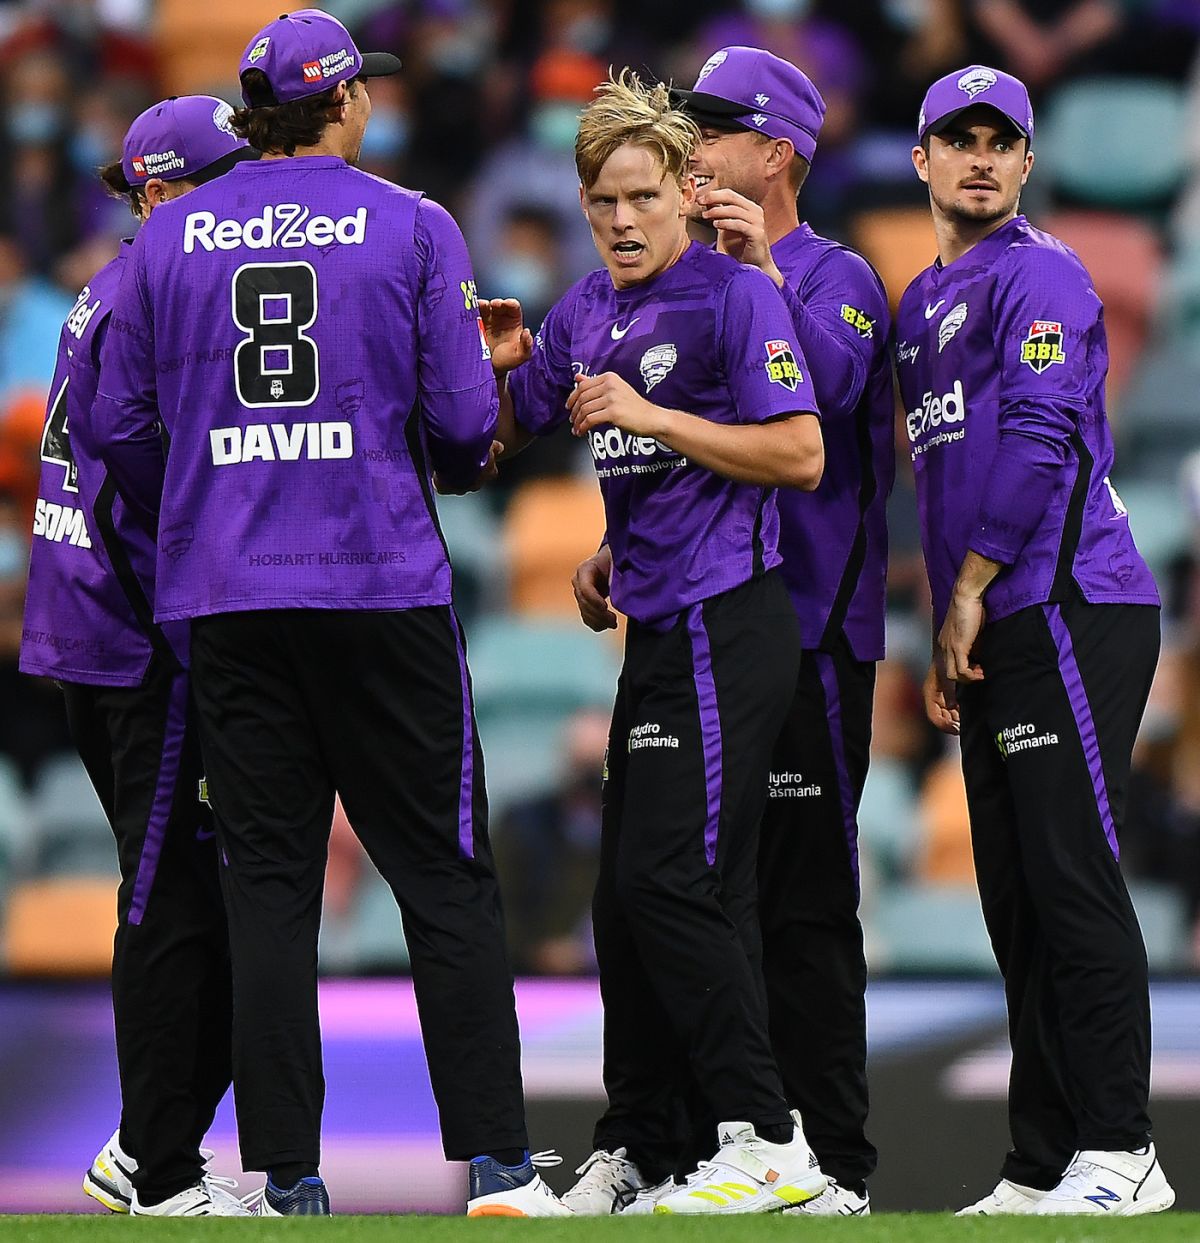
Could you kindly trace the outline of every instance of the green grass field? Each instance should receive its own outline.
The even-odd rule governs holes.
[[[24,1243],[68,1243],[72,1240],[123,1239],[138,1236],[157,1243],[199,1243],[210,1240],[253,1240],[257,1243],[290,1243],[303,1238],[361,1243],[514,1243],[530,1239],[537,1243],[666,1243],[727,1240],[772,1243],[794,1240],[807,1243],[1104,1243],[1112,1239],[1132,1243],[1193,1243],[1200,1238],[1200,1214],[1168,1213],[1129,1220],[1000,1218],[960,1220],[944,1214],[881,1214],[867,1219],[801,1220],[793,1216],[743,1217],[697,1221],[664,1218],[531,1221],[468,1220],[456,1217],[336,1217],[328,1221],[146,1221],[94,1216],[46,1216],[0,1217],[0,1239]]]

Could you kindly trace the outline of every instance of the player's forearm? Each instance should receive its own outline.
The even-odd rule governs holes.
[[[985,591],[1003,567],[1001,563],[985,557],[973,550],[969,549],[960,568],[953,590],[953,595],[959,599],[974,600],[981,599]],[[937,639],[935,635],[935,654],[937,649]]]
[[[162,438],[156,427],[133,434],[101,440],[98,446],[103,462],[131,516],[147,531],[156,535],[165,473]]]
[[[534,439],[534,435],[522,426],[517,420],[511,393],[508,389],[506,376],[497,375],[500,404],[495,436],[504,446],[504,451],[499,456],[499,460],[507,460],[519,453]]]
[[[760,424],[719,424],[685,412],[656,408],[659,412],[653,437],[697,464],[736,482],[773,487],[789,487],[810,491],[816,488],[823,472],[824,452],[819,420],[812,413],[798,413],[788,418]]]

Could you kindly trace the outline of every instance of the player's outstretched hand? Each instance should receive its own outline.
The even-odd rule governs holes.
[[[941,674],[936,657],[931,663],[922,688],[923,700],[928,719],[940,731],[947,734],[957,735],[960,730],[956,685]]]
[[[433,474],[434,489],[441,495],[463,495],[475,492],[498,477],[497,459],[504,453],[504,446],[501,441],[493,440],[490,447],[488,458],[479,474],[473,482],[466,486],[452,486],[438,471]]]
[[[703,208],[703,216],[717,231],[717,249],[740,262],[756,267],[765,272],[780,288],[784,284],[783,277],[772,256],[762,207],[735,191],[725,188],[700,192],[697,200]]]
[[[533,336],[530,330],[524,326],[521,305],[517,299],[480,299],[478,303],[479,314],[484,326],[486,341],[491,353],[491,360],[494,373],[506,374],[525,363],[531,357],[533,346]]]
[[[576,375],[574,389],[566,403],[571,416],[572,430],[576,436],[582,436],[596,426],[611,425],[637,436],[656,437],[663,410],[643,398],[621,377],[610,371],[596,376]]]
[[[585,625],[594,631],[601,632],[618,627],[618,619],[607,603],[613,562],[611,550],[606,543],[593,555],[579,564],[572,579],[572,586],[581,617]]]

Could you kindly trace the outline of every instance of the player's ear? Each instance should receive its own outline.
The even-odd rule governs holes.
[[[785,174],[795,153],[795,148],[792,142],[787,138],[773,140],[767,159],[767,170],[770,175]]]
[[[588,216],[586,190],[582,182],[579,185],[579,196],[581,209],[586,219]]]
[[[687,216],[695,201],[697,190],[695,174],[687,173],[680,182],[680,216]]]
[[[912,150],[912,161],[918,177],[923,182],[928,183],[929,178],[928,165],[928,153],[922,145],[916,145]]]
[[[168,200],[169,194],[165,183],[161,178],[152,177],[141,188],[145,204],[145,211],[142,219],[149,215],[149,211]]]
[[[1030,148],[1026,153],[1021,181],[1023,187],[1026,183],[1035,161],[1035,157],[1033,152]]]

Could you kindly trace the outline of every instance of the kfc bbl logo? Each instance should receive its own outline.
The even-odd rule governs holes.
[[[787,340],[772,340],[765,343],[767,359],[765,366],[769,381],[781,385],[791,392],[795,392],[803,378],[790,344]]]
[[[1024,342],[1021,347],[1021,361],[1026,364],[1037,374],[1043,373],[1052,365],[1065,363],[1066,357],[1063,347],[1063,334],[1061,322],[1045,321],[1034,321]]]
[[[271,381],[270,388],[270,394],[272,398],[277,400],[283,396],[284,388],[282,380],[276,378]]]

